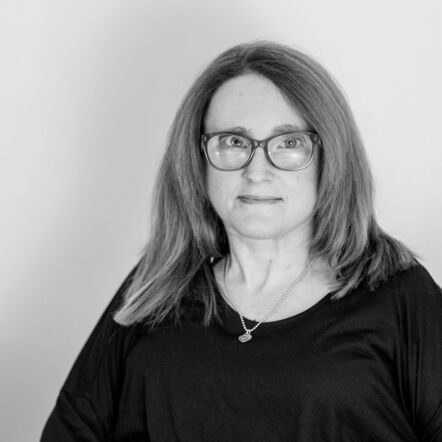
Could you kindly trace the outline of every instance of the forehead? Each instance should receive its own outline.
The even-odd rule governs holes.
[[[274,127],[285,125],[291,125],[300,130],[307,130],[307,124],[295,106],[291,103],[287,99],[273,82],[266,78],[257,74],[250,73],[233,78],[224,83],[214,94],[209,104],[204,120],[204,132],[211,132],[220,131],[239,126],[246,128],[252,135],[264,137],[268,135]]]

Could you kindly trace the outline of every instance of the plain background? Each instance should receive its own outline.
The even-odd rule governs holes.
[[[195,77],[213,57],[233,44],[254,39],[272,39],[298,47],[322,62],[343,87],[359,125],[377,183],[376,207],[381,226],[415,250],[438,283],[442,284],[442,158],[440,137],[442,92],[442,20],[440,2],[436,1],[267,1],[248,0],[196,1],[130,1],[3,0],[0,5],[0,266],[0,325],[1,353],[0,376],[0,439],[6,441],[36,441],[71,365],[103,309],[136,261],[148,234],[151,191],[168,129],[179,103]]]

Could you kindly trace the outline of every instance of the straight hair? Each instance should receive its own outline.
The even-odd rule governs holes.
[[[204,117],[212,96],[223,83],[240,75],[255,73],[272,81],[295,107],[306,121],[321,137],[317,197],[312,219],[312,237],[309,255],[326,259],[336,275],[336,284],[332,299],[337,300],[349,294],[364,280],[372,290],[395,272],[406,268],[416,262],[413,253],[400,242],[383,231],[377,223],[374,212],[372,175],[361,138],[349,106],[336,81],[319,63],[303,52],[278,43],[266,41],[256,41],[235,46],[222,53],[200,74],[182,101],[168,135],[167,147],[162,160],[154,189],[151,216],[151,233],[121,304],[113,319],[122,326],[143,323],[152,329],[171,318],[176,325],[193,309],[200,308],[203,324],[207,326],[215,319],[220,319],[216,282],[212,269],[212,260],[229,255],[229,243],[223,223],[210,203],[205,186],[206,160],[199,149]]]

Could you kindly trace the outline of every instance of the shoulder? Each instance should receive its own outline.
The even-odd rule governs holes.
[[[408,339],[413,339],[420,335],[427,334],[429,327],[434,327],[433,331],[442,327],[442,291],[424,266],[417,262],[404,270],[396,272],[374,289],[365,293],[365,298],[371,298],[379,317],[382,317],[384,321],[401,332]]]
[[[423,265],[418,262],[404,270],[397,271],[375,289],[384,293],[388,292],[390,296],[397,298],[398,301],[407,302],[415,304],[423,301],[440,300],[442,293],[441,289]]]
[[[397,271],[385,280],[372,287],[366,281],[361,283],[357,288],[340,299],[333,299],[336,311],[345,317],[354,314],[361,321],[370,323],[379,322],[395,329],[402,328],[406,324],[415,324],[427,321],[442,321],[442,292],[425,267],[417,262],[404,270]]]
[[[113,320],[113,316],[123,300],[126,291],[131,282],[136,269],[136,267],[130,271],[130,272],[119,287],[99,319],[82,348],[63,386],[63,390],[80,397],[84,396],[95,382],[97,378],[104,369],[109,369],[107,361],[112,360],[116,362],[123,361],[125,356],[130,350],[139,332],[139,326],[124,327]],[[113,368],[118,369],[117,364]]]

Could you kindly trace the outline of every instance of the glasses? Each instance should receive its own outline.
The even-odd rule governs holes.
[[[230,171],[239,170],[246,167],[251,161],[257,147],[263,147],[267,160],[275,167],[282,170],[295,171],[308,167],[312,160],[315,146],[321,145],[321,140],[318,134],[314,132],[302,132],[291,132],[271,137],[264,140],[256,140],[244,135],[228,132],[219,132],[204,134],[201,137],[201,146],[209,162],[214,168],[225,171]]]

